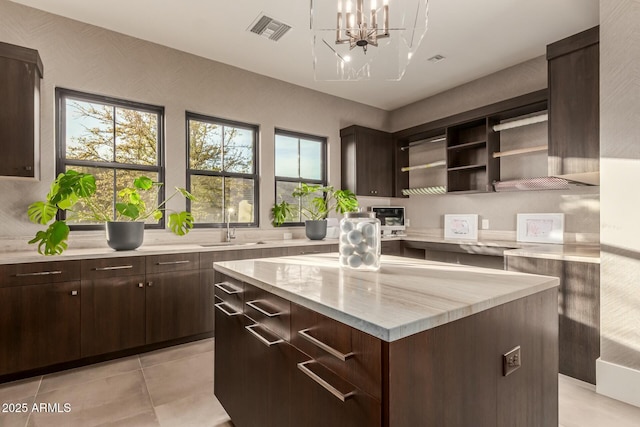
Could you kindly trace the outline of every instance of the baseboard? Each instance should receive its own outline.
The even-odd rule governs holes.
[[[603,395],[619,400],[632,405],[640,407],[640,370],[633,369],[602,360],[600,358],[596,360],[596,392]]]

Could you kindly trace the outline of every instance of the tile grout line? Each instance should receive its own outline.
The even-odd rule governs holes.
[[[154,415],[158,423],[158,425],[160,425],[160,421],[156,411],[156,408],[153,399],[149,390],[146,377],[139,354],[138,356],[138,361],[140,365],[140,368],[145,388],[149,397]]]
[[[31,406],[33,407],[33,404],[35,404],[37,398],[41,388],[44,376],[43,374],[40,378],[39,382],[38,387],[34,396],[33,399]],[[30,419],[33,413],[32,410],[31,412],[30,410],[25,423],[25,427],[28,427]]]

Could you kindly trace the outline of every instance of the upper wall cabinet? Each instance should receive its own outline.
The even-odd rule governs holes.
[[[40,143],[39,139],[40,129],[39,121],[40,109],[40,81],[43,76],[43,67],[38,51],[0,42],[0,151],[3,155],[3,159],[0,163],[0,176],[31,178],[39,179],[39,159]]]
[[[549,98],[549,141],[548,164],[550,177],[561,175],[567,178],[597,184],[595,172],[599,172],[599,27],[595,27],[547,46]],[[590,182],[589,176],[593,178],[594,182]]]
[[[352,190],[356,195],[365,196],[393,197],[394,180],[394,148],[391,134],[381,131],[354,125],[341,130],[342,188]]]

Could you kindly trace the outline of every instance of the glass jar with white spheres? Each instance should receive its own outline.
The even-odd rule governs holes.
[[[374,212],[350,212],[345,214],[344,218],[340,222],[339,260],[341,267],[359,270],[377,271],[380,267],[381,241],[380,221],[376,217]]]

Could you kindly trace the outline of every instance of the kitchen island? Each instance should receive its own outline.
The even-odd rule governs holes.
[[[557,278],[395,257],[383,256],[381,270],[375,273],[339,269],[337,253],[223,262],[213,264],[224,279],[215,285],[215,393],[237,427],[273,425],[338,426],[544,426],[558,425],[558,353]]]

